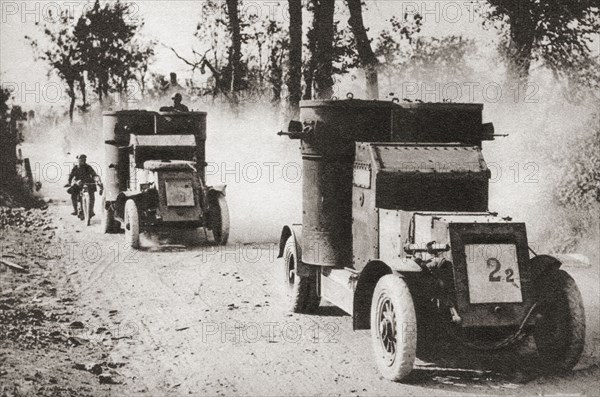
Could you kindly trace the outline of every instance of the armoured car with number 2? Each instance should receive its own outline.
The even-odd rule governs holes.
[[[562,269],[560,260],[547,255],[538,255],[529,247],[526,225],[490,211],[488,207],[488,186],[490,173],[482,153],[482,142],[494,139],[493,125],[482,121],[483,105],[451,103],[405,103],[398,101],[363,101],[350,97],[346,100],[306,101],[301,104],[301,121],[291,121],[287,132],[278,133],[300,141],[303,164],[303,200],[302,223],[283,226],[279,248],[282,282],[288,290],[289,306],[293,312],[310,313],[317,309],[322,298],[331,302],[353,316],[354,329],[370,329],[375,359],[382,374],[389,379],[399,382],[411,372],[417,355],[423,351],[431,337],[439,338],[441,333],[467,348],[489,351],[510,347],[525,335],[533,335],[542,366],[552,371],[571,370],[584,350],[585,318],[581,295],[573,279]]]

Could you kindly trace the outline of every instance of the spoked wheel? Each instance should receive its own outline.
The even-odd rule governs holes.
[[[85,215],[83,207],[83,197],[81,194],[79,197],[79,200],[77,204],[77,215],[79,219],[83,221],[85,219]]]
[[[386,275],[380,279],[376,286],[372,300],[371,313],[371,330],[372,340],[375,357],[379,370],[385,378],[395,381],[399,381],[406,377],[412,370],[416,356],[417,342],[417,331],[416,316],[413,301],[407,285],[402,279],[394,275]]]
[[[132,248],[136,249],[139,248],[140,243],[139,234],[139,215],[136,203],[130,199],[126,203],[124,213],[124,224],[126,244]]]
[[[81,198],[81,203],[83,211],[83,219],[85,222],[87,226],[89,226],[91,221],[91,212],[90,203],[91,205],[90,197],[88,192],[83,192]]]
[[[547,297],[541,302],[539,311],[540,319],[535,325],[534,338],[543,369],[549,372],[565,372],[574,368],[583,352],[586,326],[583,302],[580,292],[574,280],[563,270],[551,271],[546,275],[539,288],[547,292]]]
[[[298,259],[296,254],[294,238],[290,236],[285,244],[283,258],[283,280],[289,300],[289,310],[296,313],[313,313],[319,307],[320,301],[317,291],[316,281],[309,277],[301,276],[297,273],[298,265]]]
[[[209,213],[209,227],[212,231],[215,243],[219,245],[224,245],[228,242],[230,227],[229,212],[227,203],[225,198],[222,194],[218,194],[211,202]]]

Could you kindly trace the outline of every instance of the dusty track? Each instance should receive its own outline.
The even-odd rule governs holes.
[[[95,218],[92,226],[86,228],[74,217],[68,215],[68,207],[63,204],[51,208],[59,225],[57,233],[72,250],[69,267],[77,271],[77,287],[81,292],[81,302],[97,325],[117,328],[127,343],[119,343],[112,354],[127,364],[121,370],[130,394],[155,395],[448,395],[517,394],[521,395],[558,394],[597,395],[600,374],[599,293],[598,267],[567,269],[577,280],[585,299],[588,321],[587,347],[576,371],[568,375],[549,377],[537,373],[533,357],[522,360],[512,352],[503,353],[502,360],[444,349],[445,353],[433,364],[421,362],[406,384],[387,382],[378,375],[372,356],[369,332],[352,332],[351,318],[327,303],[323,303],[316,316],[293,315],[286,312],[280,284],[275,244],[230,243],[226,248],[210,247],[202,234],[191,233],[168,239],[157,236],[143,240],[144,249],[134,252],[123,249],[123,235],[105,235],[101,233],[100,221]],[[526,342],[521,351],[528,351]]]

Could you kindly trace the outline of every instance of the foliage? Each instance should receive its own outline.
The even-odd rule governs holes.
[[[558,202],[564,207],[572,207],[578,211],[587,212],[596,205],[600,204],[600,114],[596,113],[590,120],[586,129],[588,133],[579,134],[577,139],[562,151],[563,154],[559,160],[560,166],[560,172],[556,194]],[[569,153],[568,157],[563,155]]]
[[[593,37],[600,29],[600,4],[595,0],[524,0],[520,1],[504,0],[489,0],[490,6],[485,13],[487,26],[493,26],[499,30],[501,37],[499,49],[509,65],[509,72],[513,73],[513,77],[526,78],[529,73],[531,61],[540,61],[557,73],[578,67],[580,61],[590,55],[590,46],[593,42]]]
[[[381,74],[386,77],[389,85],[393,86],[396,81],[417,81],[438,82],[450,79],[465,79],[472,75],[472,70],[466,60],[472,58],[476,47],[473,40],[454,35],[439,38],[419,36],[422,24],[422,17],[416,14],[412,16],[405,15],[403,20],[396,17],[390,19],[391,28],[381,31],[375,43],[375,55],[381,60]]]
[[[288,32],[279,22],[259,17],[253,14],[248,15],[240,14],[241,41],[243,46],[242,56],[240,62],[241,75],[240,90],[250,90],[251,94],[269,92],[273,100],[278,101],[281,94],[281,87],[283,83],[284,67],[289,43]],[[222,11],[220,3],[214,0],[209,0],[203,4],[203,21],[198,24],[195,34],[200,46],[193,52],[197,58],[194,62],[187,61],[195,68],[199,67],[202,73],[206,73],[206,68],[210,69],[211,74],[207,81],[208,85],[200,94],[209,94],[216,95],[229,92],[232,84],[228,61],[229,53],[232,43],[229,31],[229,21],[226,13]]]
[[[410,17],[407,13],[402,20],[394,16],[389,21],[392,29],[385,29],[381,31],[375,45],[375,55],[382,60],[382,64],[393,68],[400,67],[404,61],[410,57],[412,53],[412,46],[416,35],[420,32],[422,24],[422,18],[419,14],[415,14]]]
[[[5,121],[7,116],[8,108],[9,110],[7,103],[10,98],[11,94],[11,90],[5,87],[0,87],[0,120]]]
[[[154,53],[151,45],[144,45],[135,39],[144,23],[130,23],[128,20],[131,14],[131,4],[118,2],[107,2],[103,8],[98,0],[96,0],[93,7],[80,17],[73,32],[88,78],[100,99],[111,91],[122,92],[126,91],[128,81],[140,79],[140,71],[147,70],[148,60]]]
[[[37,59],[45,61],[50,67],[48,74],[56,73],[67,85],[68,89],[67,93],[70,98],[70,108],[69,113],[72,121],[76,95],[76,82],[82,83],[84,77],[85,66],[82,60],[79,44],[73,33],[73,17],[65,10],[57,19],[54,23],[46,25],[43,30],[45,40],[44,49],[39,41],[27,36],[25,37],[30,43],[33,49]]]
[[[86,84],[91,83],[100,101],[110,92],[126,92],[128,82],[132,80],[142,81],[148,69],[148,65],[154,53],[152,42],[144,44],[138,38],[139,30],[144,23],[129,22],[130,9],[131,5],[122,3],[118,0],[114,2],[107,2],[103,8],[97,0],[93,6],[75,22],[74,18],[67,10],[57,18],[43,26],[43,40],[27,37],[38,59],[46,62],[50,68],[49,74],[54,73],[68,85],[68,94],[71,100],[69,113],[72,121],[77,92],[81,93],[83,101],[82,109],[87,109]]]

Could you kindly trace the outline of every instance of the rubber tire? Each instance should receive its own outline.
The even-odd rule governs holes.
[[[316,280],[309,277],[301,277],[296,272],[298,265],[298,259],[296,253],[294,237],[290,236],[286,242],[284,247],[282,276],[288,298],[288,307],[291,312],[296,313],[304,313],[308,314],[313,313],[317,310],[320,304],[320,298],[317,293]]]
[[[376,285],[372,299],[371,308],[371,337],[376,363],[382,375],[386,378],[393,381],[400,381],[410,374],[413,368],[416,357],[417,345],[417,325],[416,314],[412,297],[408,287],[404,280],[395,275],[390,274],[382,277]],[[403,337],[400,344],[396,334],[394,336],[395,342],[395,352],[389,355],[384,347],[380,327],[380,318],[382,314],[382,307],[386,302],[390,302],[394,316],[391,322],[394,326],[394,333],[397,334],[398,329],[402,330]]]
[[[77,217],[82,221],[84,221],[85,217],[84,211],[83,208],[83,201],[81,193],[78,197],[77,208]]]
[[[213,197],[209,211],[210,227],[213,233],[214,240],[217,245],[226,245],[229,237],[230,229],[230,222],[228,206],[224,195],[218,194],[215,199]]]
[[[584,348],[586,328],[585,313],[581,294],[573,278],[563,270],[556,270],[547,274],[539,286],[547,295],[541,303],[539,312],[541,316],[535,327],[534,338],[543,370],[553,373],[560,373],[572,370],[579,360]]]
[[[90,201],[89,193],[83,193],[81,197],[82,203],[83,212],[84,216],[84,220],[86,224],[86,226],[89,226],[91,222]]]
[[[139,224],[139,215],[138,211],[137,206],[134,200],[130,199],[125,203],[124,216],[124,222],[125,236],[126,244],[130,247],[135,249],[139,248],[140,244],[140,240],[139,233],[140,235]]]
[[[119,229],[118,226],[117,222],[114,217],[114,210],[109,206],[107,209],[105,206],[103,220],[102,224],[103,228],[103,232],[106,234],[112,234],[117,233]]]

